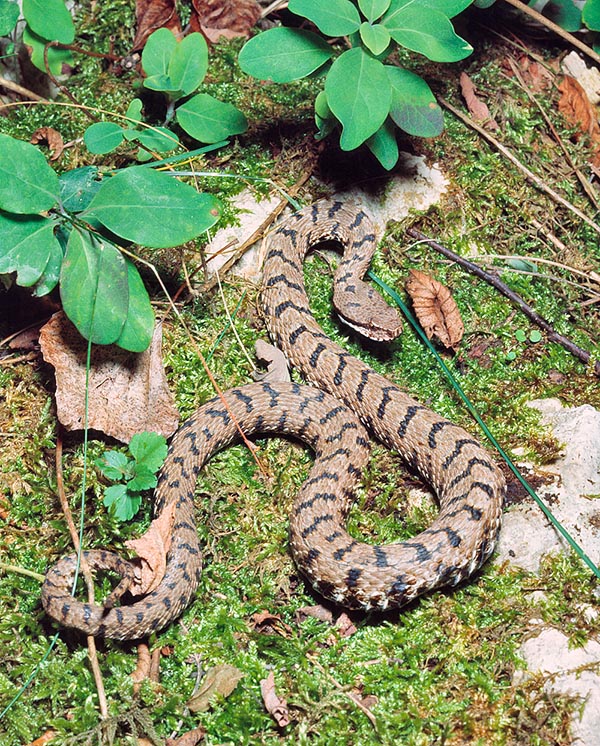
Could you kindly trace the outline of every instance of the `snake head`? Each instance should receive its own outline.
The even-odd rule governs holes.
[[[356,280],[351,283],[338,284],[334,285],[334,293],[333,302],[340,320],[366,338],[379,342],[391,342],[402,332],[402,321],[399,314],[395,309],[388,305],[378,292],[361,280]]]

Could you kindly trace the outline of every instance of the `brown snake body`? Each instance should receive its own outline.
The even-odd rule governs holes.
[[[263,302],[270,335],[288,358],[312,383],[336,396],[295,384],[252,384],[226,392],[227,407],[217,398],[207,403],[179,429],[173,440],[156,489],[156,515],[175,500],[176,514],[165,576],[155,591],[129,605],[110,608],[75,601],[70,594],[75,565],[74,556],[66,557],[49,570],[41,592],[44,609],[61,624],[92,634],[121,639],[141,637],[168,624],[188,605],[197,587],[202,565],[194,518],[193,493],[197,474],[209,456],[236,438],[236,420],[246,433],[290,434],[308,443],[315,452],[315,464],[294,502],[290,520],[290,543],[297,565],[323,595],[349,607],[365,609],[399,607],[433,588],[460,583],[484,562],[493,550],[499,528],[504,492],[504,479],[483,448],[468,433],[410,398],[398,387],[332,342],[321,330],[310,311],[301,267],[307,251],[319,241],[334,240],[346,250],[334,281],[334,300],[346,322],[366,333],[384,323],[380,338],[391,338],[397,333],[398,321],[395,313],[362,280],[376,243],[366,214],[329,201],[298,212],[275,232],[263,271]],[[352,539],[344,527],[355,484],[369,454],[363,428],[341,399],[386,446],[394,449],[436,490],[441,511],[430,527],[409,541],[375,547]],[[131,565],[108,551],[85,552],[87,560],[94,568],[109,568],[127,577]]]

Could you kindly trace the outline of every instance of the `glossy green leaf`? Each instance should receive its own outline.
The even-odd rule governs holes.
[[[165,437],[155,432],[145,432],[133,435],[129,444],[129,450],[134,457],[138,466],[143,465],[152,472],[156,472],[162,466],[167,454],[167,446]]]
[[[600,0],[587,0],[583,8],[582,19],[586,26],[591,30],[600,31]]]
[[[415,52],[420,53],[434,61],[443,62],[451,62],[463,59],[473,51],[471,45],[463,39],[456,35],[449,19],[440,12],[430,8],[425,11],[421,8],[405,4],[405,0],[392,0],[390,8],[381,21],[388,30],[392,38],[399,44]]]
[[[159,28],[148,37],[142,53],[142,67],[147,76],[168,75],[170,61],[177,45],[177,41],[173,33],[168,28]]]
[[[53,291],[58,284],[64,255],[63,248],[60,241],[58,239],[55,246],[53,245],[48,261],[41,276],[32,288],[33,295],[39,297],[43,296]]]
[[[220,101],[207,94],[198,94],[177,108],[176,113],[176,120],[185,131],[197,140],[204,143],[213,143],[243,132],[247,129],[247,121],[245,116],[232,104]]]
[[[61,271],[60,280],[60,294],[65,313],[74,324],[83,337],[97,344],[109,344],[115,342],[121,334],[127,314],[129,301],[126,264],[121,252],[112,244],[88,231],[74,229],[71,233]]]
[[[176,148],[179,144],[179,139],[177,135],[169,129],[162,127],[154,127],[150,128],[143,128],[135,132],[131,139],[135,139],[151,150],[159,152],[168,152]]]
[[[122,142],[124,138],[124,131],[121,126],[113,122],[96,122],[88,127],[84,133],[84,142],[89,151],[94,154],[103,154],[108,153],[116,149]]]
[[[574,4],[573,0],[550,0],[543,10],[543,15],[558,25],[566,31],[573,33],[579,31],[582,27],[582,9]],[[584,7],[585,12],[589,3],[589,0]]]
[[[135,473],[132,479],[127,484],[128,492],[135,491],[140,491],[152,489],[157,485],[157,477],[149,468],[142,464],[143,465],[136,465]]]
[[[55,223],[50,219],[38,216],[27,216],[17,215],[0,211],[0,274],[17,273],[17,284],[28,288],[41,280],[52,257],[58,258],[62,261],[63,254],[59,243],[54,234]]]
[[[46,69],[44,54],[47,40],[34,33],[30,27],[26,25],[23,31],[23,42],[30,50],[32,64],[38,69],[45,73]],[[71,66],[75,63],[70,50],[53,47],[48,47],[47,54],[48,66],[53,75],[58,76],[63,75],[63,66],[67,65]]]
[[[63,208],[67,211],[73,213],[78,213],[85,209],[99,189],[102,183],[100,179],[97,166],[86,166],[64,172],[59,178],[60,198]]]
[[[396,165],[399,155],[399,151],[396,136],[396,129],[392,121],[388,118],[384,123],[366,142],[367,146],[386,170],[390,170]]]
[[[361,11],[367,19],[368,21],[373,22],[380,18],[385,13],[389,7],[391,0],[359,0],[358,4]]]
[[[199,33],[192,33],[181,40],[175,47],[170,60],[168,70],[168,75],[174,87],[182,91],[184,95],[188,95],[196,90],[204,78],[208,68],[208,48],[203,36]]]
[[[391,100],[391,87],[383,64],[369,55],[361,48],[355,48],[345,52],[334,61],[325,83],[325,90],[330,109],[344,127],[339,141],[343,150],[352,150],[367,140],[384,122],[389,112]]]
[[[13,31],[19,17],[19,7],[16,1],[10,0],[0,0],[0,36],[7,36]]]
[[[126,117],[134,121],[129,124],[133,124],[133,122],[140,122],[142,119],[142,111],[143,105],[141,99],[135,97],[130,103],[126,112]]]
[[[315,100],[315,121],[318,131],[315,137],[318,140],[322,140],[336,128],[338,122],[331,111],[327,102],[327,97],[325,91],[320,91]]]
[[[238,63],[244,72],[259,79],[283,83],[306,77],[323,65],[333,56],[332,48],[319,36],[311,31],[281,27],[268,30],[250,39],[239,52]]]
[[[364,44],[374,55],[378,55],[385,51],[390,42],[390,35],[387,29],[382,24],[371,24],[365,21],[360,27],[360,35]]]
[[[115,450],[110,450],[103,453],[102,457],[95,461],[96,465],[104,476],[112,480],[123,480],[132,476],[132,472],[133,463],[126,454]]]
[[[135,492],[129,493],[125,484],[119,484],[108,487],[105,491],[103,502],[105,506],[111,510],[116,518],[121,521],[127,521],[134,517],[137,513],[141,504],[141,495]]]
[[[357,30],[360,24],[360,16],[356,7],[350,0],[305,0],[290,0],[288,8],[291,12],[311,20],[319,29],[323,33],[328,36],[345,36]]]
[[[460,13],[472,4],[474,0],[420,0],[420,4],[423,6],[429,7],[440,12],[448,18],[452,18]]]
[[[385,66],[392,90],[392,97],[390,111],[390,116],[397,126],[409,134],[422,137],[431,137],[439,135],[444,129],[443,113],[427,83],[416,74],[398,67]]]
[[[47,210],[57,203],[59,192],[59,183],[57,174],[48,164],[42,153],[33,145],[0,133],[0,209],[21,214],[33,214]]]
[[[83,215],[93,217],[118,236],[149,247],[160,248],[179,245],[198,236],[217,222],[220,212],[219,202],[213,196],[199,193],[192,187],[165,173],[139,166],[128,168],[105,180],[98,192]]]
[[[64,0],[23,0],[23,14],[30,28],[40,37],[48,41],[56,41],[66,44],[71,44],[75,36],[75,30],[72,17],[65,4]]]
[[[132,352],[141,352],[147,349],[152,339],[154,328],[155,319],[149,296],[137,269],[130,260],[126,259],[127,270],[128,294],[129,301],[125,323],[121,332],[115,343],[120,347]]]
[[[183,95],[183,91],[180,89],[173,83],[168,75],[160,74],[157,75],[149,76],[142,81],[145,88],[163,93],[170,96],[171,98],[176,99]]]

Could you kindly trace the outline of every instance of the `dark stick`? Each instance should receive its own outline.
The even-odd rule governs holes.
[[[518,307],[529,319],[546,332],[549,341],[559,344],[584,363],[588,364],[592,357],[590,353],[576,345],[573,341],[555,331],[551,324],[541,316],[518,295],[496,276],[487,272],[477,265],[455,253],[434,240],[429,238],[415,228],[409,228],[408,233],[411,237],[426,243],[437,251],[463,267],[469,272],[482,279],[496,289]],[[595,361],[593,371],[600,378],[600,361]]]

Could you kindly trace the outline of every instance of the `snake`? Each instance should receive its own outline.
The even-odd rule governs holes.
[[[314,463],[290,510],[289,543],[294,562],[315,590],[327,599],[351,609],[380,610],[403,607],[421,595],[445,586],[453,587],[469,578],[491,556],[499,533],[505,490],[504,477],[486,450],[467,431],[432,411],[329,338],[311,313],[302,266],[308,251],[325,242],[344,251],[333,280],[333,301],[342,322],[362,335],[386,342],[398,335],[401,323],[397,312],[363,279],[377,245],[372,223],[363,209],[338,201],[320,201],[295,213],[274,230],[264,262],[261,301],[270,337],[309,384],[265,380],[230,389],[209,400],[179,428],[172,441],[155,490],[154,515],[173,510],[173,521],[164,577],[153,591],[124,604],[115,590],[103,604],[87,603],[71,596],[78,562],[75,554],[63,558],[47,571],[41,593],[43,609],[59,624],[93,635],[122,640],[141,638],[170,624],[189,605],[198,588],[202,567],[202,554],[195,522],[194,489],[200,470],[212,455],[238,439],[239,434],[289,436],[307,444],[314,454]],[[408,540],[379,545],[355,540],[345,526],[370,450],[368,431],[387,447],[398,452],[406,464],[434,489],[440,510],[428,527]],[[99,549],[81,553],[92,569],[116,572],[125,588],[131,581],[134,565],[111,551]]]

